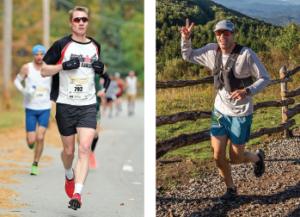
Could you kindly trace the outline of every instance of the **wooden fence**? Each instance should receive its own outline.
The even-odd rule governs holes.
[[[282,107],[282,123],[275,127],[271,128],[261,128],[250,134],[250,139],[258,138],[264,135],[273,133],[284,132],[284,136],[289,136],[289,128],[296,124],[294,119],[290,119],[300,112],[300,102],[289,109],[288,110],[288,105],[293,105],[296,101],[290,97],[292,97],[300,95],[300,87],[293,91],[287,92],[287,82],[293,82],[293,78],[289,77],[300,71],[300,66],[297,67],[290,71],[286,71],[286,66],[283,66],[280,70],[280,79],[272,80],[268,86],[269,86],[281,83],[281,96],[282,100],[261,102],[254,104],[254,111],[261,108],[272,107]],[[182,134],[175,137],[168,138],[157,142],[156,145],[156,157],[157,159],[172,150],[210,140],[210,129],[188,134]],[[168,124],[174,124],[181,121],[203,119],[211,118],[212,111],[187,111],[185,112],[180,112],[175,114],[159,116],[156,117],[156,127]],[[195,80],[182,80],[176,81],[156,82],[156,89],[178,88],[183,87],[207,83],[213,83],[213,76]]]

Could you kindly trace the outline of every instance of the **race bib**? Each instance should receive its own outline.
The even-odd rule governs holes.
[[[87,77],[83,78],[69,77],[68,84],[68,98],[71,99],[86,99],[88,98],[89,86],[89,78]]]
[[[32,99],[37,100],[46,100],[47,98],[47,88],[43,88],[37,87],[34,92],[32,96]]]

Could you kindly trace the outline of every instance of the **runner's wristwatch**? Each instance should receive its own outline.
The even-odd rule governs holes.
[[[251,89],[248,87],[244,89],[245,92],[247,96],[251,95]]]

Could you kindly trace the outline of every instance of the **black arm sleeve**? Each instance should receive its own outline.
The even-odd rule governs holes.
[[[60,60],[61,56],[61,52],[62,50],[61,45],[60,43],[56,41],[50,48],[46,53],[43,59],[44,62],[49,65],[54,65]]]
[[[103,85],[106,90],[107,90],[108,86],[109,88],[110,82],[111,81],[108,74],[108,73],[105,72],[105,73],[100,76],[103,78],[104,78],[104,84]]]

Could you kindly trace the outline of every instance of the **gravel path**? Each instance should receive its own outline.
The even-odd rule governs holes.
[[[266,154],[266,173],[261,177],[256,179],[253,173],[253,168],[251,164],[231,165],[232,173],[234,182],[238,189],[239,196],[231,203],[227,205],[222,205],[218,203],[218,198],[225,193],[226,187],[219,174],[216,167],[210,177],[191,179],[189,185],[173,187],[171,187],[171,191],[163,194],[157,188],[157,197],[156,202],[157,216],[162,217],[175,217],[226,216],[260,216],[265,217],[300,216],[300,138],[295,137],[289,140],[275,140],[264,146],[264,150]],[[252,153],[257,150],[249,149]]]

